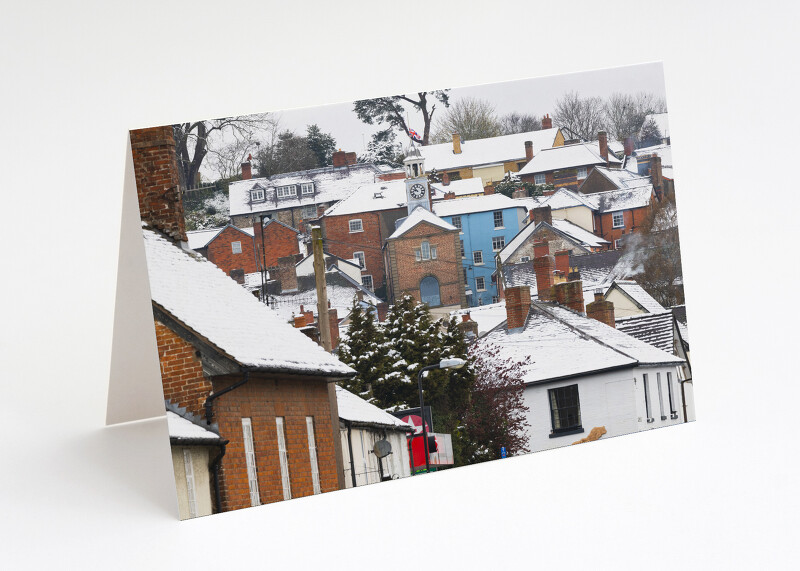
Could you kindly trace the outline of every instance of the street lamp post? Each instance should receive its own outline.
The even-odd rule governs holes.
[[[420,413],[423,435],[423,441],[426,470],[427,474],[430,468],[429,461],[428,437],[424,414],[424,401],[422,385],[422,376],[424,372],[436,369],[458,369],[462,367],[466,364],[465,360],[457,358],[452,358],[448,359],[443,359],[437,364],[424,367],[418,372],[418,388],[420,404]]]

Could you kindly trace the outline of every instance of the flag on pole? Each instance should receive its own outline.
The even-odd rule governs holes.
[[[409,135],[412,140],[419,142],[422,140],[418,133],[412,129],[409,129]]]

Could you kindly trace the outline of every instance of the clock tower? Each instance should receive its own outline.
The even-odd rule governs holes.
[[[432,211],[430,192],[428,181],[424,168],[424,159],[416,146],[412,143],[404,160],[406,175],[405,182],[406,186],[407,210],[410,215],[416,207],[420,206],[429,211]]]

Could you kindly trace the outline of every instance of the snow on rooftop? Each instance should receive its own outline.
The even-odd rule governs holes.
[[[143,228],[152,300],[183,324],[227,354],[241,365],[271,371],[289,371],[294,373],[343,376],[353,373],[351,369],[291,326],[281,321],[279,317],[215,265],[201,256],[183,250],[153,231]]]
[[[433,213],[422,207],[417,206],[409,216],[403,219],[401,223],[389,238],[390,239],[397,238],[409,231],[421,222],[425,222],[441,228],[445,230],[456,230],[456,228],[443,220]]]
[[[592,209],[594,206],[591,202],[587,200],[585,195],[565,188],[559,188],[554,194],[547,196],[537,197],[536,204],[533,208],[541,206],[550,206],[551,210],[556,210],[568,208],[584,206]]]
[[[623,332],[664,351],[672,353],[674,345],[673,318],[671,311],[667,310],[661,313],[651,313],[635,315],[616,319],[615,323],[618,330]]]
[[[425,168],[428,172],[434,169],[441,171],[463,166],[476,166],[525,159],[525,141],[532,140],[534,153],[545,148],[552,147],[559,129],[557,128],[514,134],[490,138],[462,141],[460,154],[454,154],[452,141],[440,144],[424,146],[419,149],[425,161]]]
[[[618,188],[633,188],[645,186],[650,184],[650,178],[646,176],[642,176],[624,169],[613,169],[597,166],[596,170],[614,184]]]
[[[615,211],[646,207],[650,205],[653,194],[653,187],[649,183],[648,185],[629,189],[626,188],[601,192],[585,195],[586,201],[594,206],[594,209],[601,213]]]
[[[433,206],[434,213],[438,216],[449,216],[501,210],[511,208],[524,208],[523,204],[502,194],[497,193],[493,194],[436,202]]]
[[[671,151],[671,145],[666,144],[662,144],[649,147],[641,148],[634,151],[634,157],[639,161],[646,161],[648,164],[645,168],[649,168],[649,160],[654,155],[661,157],[662,171],[662,175],[670,179],[674,179],[673,170],[673,161]]]
[[[632,280],[619,280],[614,282],[618,288],[634,301],[648,313],[661,313],[667,310],[651,296],[636,282]]]
[[[461,316],[469,312],[470,318],[478,324],[478,334],[479,336],[493,329],[506,320],[507,316],[505,304],[504,300],[497,303],[457,310],[451,312],[450,316],[456,316],[460,322]]]
[[[601,164],[607,163],[600,154],[599,142],[582,142],[573,144],[543,149],[538,153],[535,152],[533,158],[519,171],[519,175],[549,172],[560,169]],[[619,160],[609,153],[609,162],[613,164],[620,164]]]
[[[356,214],[364,212],[371,212],[396,209],[405,207],[407,201],[405,180],[394,180],[367,184],[362,185],[356,188],[348,195],[324,213],[325,217]]]
[[[453,192],[458,197],[467,195],[484,194],[484,189],[482,180],[480,177],[451,181],[447,186],[441,183],[431,183],[431,194],[434,201],[444,199],[444,194],[448,192]]]
[[[577,225],[567,220],[552,219],[552,226],[558,230],[569,236],[582,245],[589,248],[597,248],[610,243],[608,241],[599,237]]]
[[[204,247],[224,228],[220,227],[213,228],[186,232],[189,248],[196,250]]]
[[[339,418],[353,422],[382,426],[409,431],[413,430],[413,425],[409,424],[373,405],[356,395],[337,385],[336,390]]]
[[[334,202],[342,199],[359,186],[375,182],[377,175],[384,173],[373,164],[358,164],[345,167],[328,167],[275,175],[271,177],[259,178],[232,182],[229,187],[230,216],[262,212],[266,212],[309,205]],[[296,185],[313,181],[315,188],[315,195],[301,195],[299,187],[295,198],[282,198],[275,202],[275,188],[280,186]],[[265,189],[265,200],[251,202],[250,191],[256,184]]]
[[[166,412],[170,438],[187,439],[200,439],[209,440],[211,445],[215,440],[220,440],[220,436],[213,432],[195,424],[188,420],[171,411]]]
[[[316,288],[296,293],[288,293],[271,296],[275,298],[275,302],[272,308],[282,321],[289,322],[295,314],[299,313],[300,304],[317,314],[317,297]],[[337,310],[338,319],[341,319],[348,315],[353,306],[354,299],[359,288],[354,285],[350,287],[329,283],[326,286],[327,296],[332,308]],[[362,287],[363,299],[376,305],[382,301],[373,294]]]

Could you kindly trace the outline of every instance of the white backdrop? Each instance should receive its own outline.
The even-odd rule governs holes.
[[[146,0],[118,6],[108,2],[6,3],[0,12],[0,174],[3,242],[0,419],[4,440],[0,456],[0,555],[4,568],[132,568],[269,566],[402,569],[423,562],[433,567],[539,568],[550,563],[587,568],[745,568],[797,558],[797,484],[795,403],[797,399],[795,304],[797,202],[796,3],[777,9],[762,3],[708,2],[638,3],[636,8],[606,3],[554,2],[291,2],[246,4],[199,1],[168,3]],[[177,519],[165,421],[104,428],[126,130],[195,118],[315,105],[402,92],[507,80],[664,60],[677,184],[698,423],[417,478],[180,523]]]

